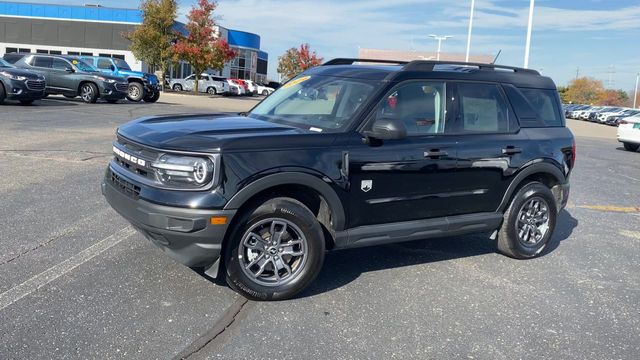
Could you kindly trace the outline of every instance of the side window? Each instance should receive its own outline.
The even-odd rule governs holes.
[[[31,61],[31,65],[36,67],[47,68],[51,68],[52,66],[52,59],[48,57],[39,56],[35,56]]]
[[[110,69],[112,65],[111,61],[108,59],[98,59],[97,66],[100,69],[105,69],[110,70]]]
[[[459,111],[457,127],[459,132],[466,133],[500,133],[509,131],[509,119],[510,113],[509,108],[498,86],[494,84],[460,83],[457,86],[458,90],[459,104]]]
[[[446,118],[446,87],[444,82],[424,81],[412,82],[401,85],[388,94],[378,106],[376,113],[376,117],[393,118],[405,124],[408,136],[414,136],[434,134],[441,134],[445,132]]]
[[[191,75],[189,76],[183,80],[187,81],[193,80],[195,79],[195,75]]]
[[[537,114],[539,118],[543,121],[546,126],[563,126],[563,118],[556,102],[556,94],[554,90],[547,90],[527,88],[520,88],[520,90]]]
[[[56,58],[54,58],[52,64],[53,62],[53,64],[52,68],[58,70],[66,70],[67,68],[71,68],[71,66],[69,63],[62,59]]]

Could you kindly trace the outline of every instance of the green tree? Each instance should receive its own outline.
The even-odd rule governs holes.
[[[131,41],[130,49],[136,58],[145,62],[153,68],[160,69],[162,73],[160,83],[164,84],[164,75],[168,69],[169,62],[172,56],[172,42],[176,36],[173,28],[177,14],[177,4],[176,0],[142,0],[140,7],[143,18],[142,24],[136,27],[134,31],[123,35],[125,38]]]
[[[214,27],[213,13],[217,5],[215,1],[203,0],[199,0],[197,4],[193,6],[188,16],[188,22],[186,26],[187,31],[189,32],[187,36],[182,36],[173,47],[174,57],[177,60],[183,60],[187,62],[192,66],[195,77],[195,85],[193,91],[198,94],[200,73],[210,68],[220,71],[224,68],[224,64],[237,56],[237,52],[229,47],[228,43],[223,39],[216,38]]]
[[[323,58],[317,56],[316,51],[311,51],[308,43],[300,44],[299,48],[293,47],[287,50],[283,55],[278,58],[278,73],[282,74],[281,75],[284,82],[294,77],[300,73],[312,67],[318,66],[322,63]]]
[[[564,103],[568,103],[569,101],[567,97],[567,93],[568,87],[564,86],[559,86],[557,89],[562,102]]]

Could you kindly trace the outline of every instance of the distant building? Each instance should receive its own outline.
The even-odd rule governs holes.
[[[107,56],[126,60],[134,70],[149,71],[148,65],[137,59],[129,49],[130,42],[122,37],[123,33],[129,32],[142,23],[142,14],[140,10],[115,8],[89,5],[85,6],[75,6],[48,4],[40,4],[0,1],[0,56],[13,52],[23,52],[78,55]],[[268,54],[260,50],[260,36],[252,33],[219,27],[216,32],[218,36],[227,40],[230,46],[239,51],[239,56],[226,65],[222,72],[216,74],[226,77],[250,79],[260,82],[266,82]],[[192,73],[191,66],[182,62],[171,67],[170,77],[184,78]],[[176,22],[175,30],[185,34],[184,24]]]
[[[437,52],[425,52],[406,50],[391,50],[375,49],[359,48],[359,58],[364,59],[371,59],[394,60],[402,61],[423,60],[437,60]],[[440,52],[440,60],[457,61],[465,61],[465,53],[452,53]],[[494,56],[487,54],[470,54],[470,62],[490,63],[494,60]]]

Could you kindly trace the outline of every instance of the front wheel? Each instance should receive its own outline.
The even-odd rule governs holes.
[[[269,94],[267,90],[263,90],[262,93],[263,97],[264,96],[270,95]]]
[[[155,92],[148,94],[149,95],[145,96],[144,101],[148,103],[153,103],[157,102],[160,97],[160,91],[153,91]]]
[[[94,103],[97,101],[98,97],[98,89],[96,85],[92,83],[86,83],[81,86],[80,93],[81,99],[86,103]]]
[[[519,259],[533,258],[539,255],[545,248],[555,228],[557,213],[557,209],[555,199],[549,188],[540,182],[531,182],[522,187],[514,196],[503,218],[503,223],[498,233],[498,250],[508,256]]]
[[[133,102],[138,102],[142,100],[144,96],[144,90],[143,85],[137,82],[130,82],[128,88],[128,90],[127,99]]]
[[[637,151],[640,148],[640,144],[636,144],[624,142],[623,145],[624,146],[625,150],[633,152]]]
[[[291,198],[273,198],[253,210],[245,213],[235,227],[225,252],[226,277],[228,285],[247,298],[255,300],[281,300],[290,298],[304,289],[313,281],[321,269],[324,258],[325,248],[324,236],[321,226],[313,214],[305,205]]]
[[[181,92],[183,89],[181,85],[180,84],[176,84],[173,86],[173,90],[177,92]]]
[[[217,93],[217,89],[216,91],[215,87],[210,87],[208,88],[207,89],[207,93],[210,95],[216,95]]]

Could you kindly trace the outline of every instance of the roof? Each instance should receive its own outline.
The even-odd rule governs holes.
[[[317,74],[359,78],[374,80],[399,81],[416,79],[460,80],[498,82],[509,83],[519,87],[527,87],[549,89],[556,89],[555,83],[549,78],[541,75],[534,70],[495,64],[450,62],[444,61],[413,61],[409,62],[401,61],[362,59],[334,59],[318,67],[308,70],[307,74]]]

